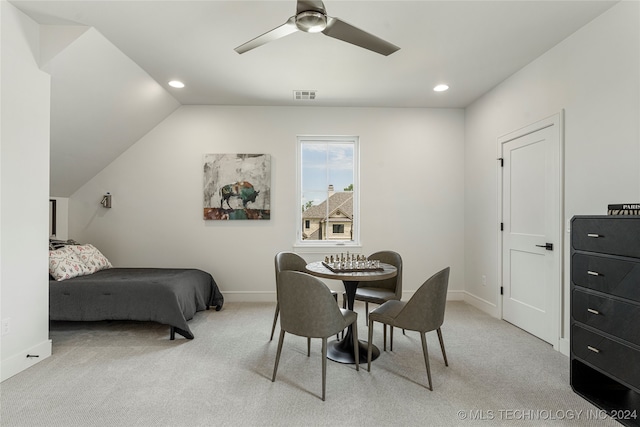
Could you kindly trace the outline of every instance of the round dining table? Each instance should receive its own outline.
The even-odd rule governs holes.
[[[322,261],[310,263],[306,265],[306,271],[310,274],[317,277],[329,279],[340,280],[343,282],[347,298],[347,309],[353,310],[356,291],[359,283],[365,281],[376,281],[391,278],[397,276],[397,270],[395,266],[384,263],[379,264],[380,268],[373,271],[348,271],[332,270],[326,267]],[[343,339],[330,342],[327,346],[327,358],[334,361],[347,364],[355,364],[355,354],[353,342],[353,335],[352,326],[350,325]],[[359,339],[359,363],[367,363],[367,342]],[[372,360],[376,359],[380,353],[378,347],[372,346]]]

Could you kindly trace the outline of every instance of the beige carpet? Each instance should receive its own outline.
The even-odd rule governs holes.
[[[462,302],[448,303],[442,330],[450,366],[445,368],[435,332],[428,334],[434,392],[426,389],[426,376],[419,335],[408,331],[406,337],[396,330],[393,352],[382,352],[368,373],[365,366],[357,373],[354,366],[328,362],[326,402],[321,401],[320,339],[312,341],[312,356],[306,357],[306,338],[286,336],[276,382],[271,381],[277,341],[268,341],[275,304],[227,303],[222,311],[199,312],[189,324],[196,337],[192,342],[179,337],[174,341],[168,340],[168,328],[157,324],[136,322],[52,323],[53,356],[0,384],[0,422],[2,426],[294,426],[332,425],[337,426],[462,426],[481,425],[618,426],[571,390],[569,383],[569,360],[549,345],[503,321],[497,320]],[[362,304],[358,305],[360,338],[367,337]],[[382,348],[382,328],[379,324],[374,334],[374,343]]]

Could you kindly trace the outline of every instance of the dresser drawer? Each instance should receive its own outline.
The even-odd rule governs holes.
[[[634,301],[640,302],[640,261],[636,262],[634,261],[595,255],[590,255],[579,253],[573,253],[571,261],[571,280],[573,284]]]
[[[635,257],[640,257],[640,217],[608,216],[603,216],[599,217],[574,217],[572,220],[571,242],[574,249],[616,255]]]
[[[585,292],[578,289],[573,289],[571,296],[571,312],[574,320],[640,346],[640,305],[637,305]]]
[[[573,356],[577,357],[594,366],[623,382],[635,388],[636,391],[640,391],[640,351],[609,339],[587,330],[575,324],[571,327],[571,348]]]

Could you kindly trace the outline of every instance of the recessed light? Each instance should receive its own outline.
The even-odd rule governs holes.
[[[170,86],[176,88],[184,88],[185,86],[185,84],[183,82],[175,80],[173,80],[168,83],[169,85]]]
[[[445,84],[440,84],[436,86],[435,86],[433,90],[437,92],[441,92],[445,91],[449,89],[449,86]]]

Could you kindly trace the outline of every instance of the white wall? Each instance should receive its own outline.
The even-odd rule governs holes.
[[[2,63],[1,68],[1,110],[0,217],[0,254],[0,316],[3,322],[9,320],[9,332],[0,338],[0,380],[6,379],[51,355],[51,344],[48,338],[48,254],[47,250],[49,178],[49,76],[37,68],[39,28],[37,24],[6,1],[1,0],[0,8]],[[27,354],[38,355],[38,358],[27,358]]]
[[[467,300],[499,317],[498,260],[497,246],[498,242],[497,138],[565,109],[565,172],[564,223],[577,214],[605,214],[609,203],[637,202],[640,198],[640,131],[640,59],[640,2],[619,3],[488,93],[466,109],[465,164],[465,267]],[[564,267],[563,336],[568,337],[568,319],[569,255],[568,234],[565,229]],[[487,286],[481,286],[481,275],[487,275]]]
[[[405,265],[404,289],[411,292],[432,274],[444,267],[451,266],[450,295],[461,294],[464,288],[463,237],[463,155],[464,115],[462,110],[408,109],[362,109],[352,108],[183,106],[70,197],[69,238],[94,243],[116,266],[161,267],[195,267],[211,272],[228,300],[275,300],[273,257],[279,250],[292,250],[295,237],[295,216],[299,211],[295,195],[296,173],[296,134],[360,135],[361,155],[362,254],[392,248],[402,254]],[[202,219],[203,155],[207,153],[269,153],[272,160],[271,220],[266,221],[206,221]],[[98,203],[106,191],[113,193],[113,207],[105,210]],[[327,283],[335,289],[341,290],[341,283]]]

